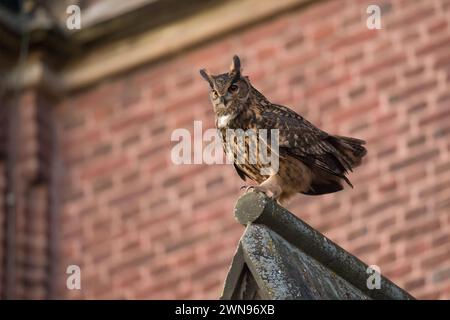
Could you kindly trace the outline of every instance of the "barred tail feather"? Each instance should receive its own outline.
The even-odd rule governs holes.
[[[362,159],[367,153],[367,149],[363,146],[366,141],[358,139],[349,137],[339,136],[333,136],[331,140],[334,147],[338,150],[344,161],[350,165],[350,169],[360,165]]]

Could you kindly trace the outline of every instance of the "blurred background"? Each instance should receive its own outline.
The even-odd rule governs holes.
[[[154,0],[0,1],[0,211],[0,294],[1,298],[122,299],[217,299],[243,228],[233,218],[233,208],[243,184],[231,165],[176,165],[170,160],[172,131],[181,127],[193,132],[193,121],[202,121],[203,130],[214,127],[214,117],[208,96],[208,87],[197,71],[206,66],[213,74],[227,71],[234,53],[241,56],[245,76],[273,102],[288,105],[328,132],[367,140],[368,155],[362,166],[349,176],[356,188],[320,197],[297,196],[287,209],[365,262],[379,266],[383,274],[416,297],[426,299],[450,299],[450,0],[326,0],[318,1],[292,0],[190,1]],[[73,264],[81,269],[81,290],[68,290],[66,269]],[[381,29],[368,29],[368,5],[377,5],[381,12]]]

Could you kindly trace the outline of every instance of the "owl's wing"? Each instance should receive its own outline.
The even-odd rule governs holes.
[[[240,178],[245,181],[248,176],[248,175],[237,166],[236,163],[233,163],[233,165]]]
[[[316,127],[305,119],[287,107],[272,104],[270,107],[265,108],[262,112],[262,127],[279,129],[279,142],[280,154],[286,154],[294,157],[300,160],[310,167],[315,167],[335,176],[342,178],[351,186],[351,182],[344,175],[351,169],[351,165],[340,154],[330,141],[333,137]]]

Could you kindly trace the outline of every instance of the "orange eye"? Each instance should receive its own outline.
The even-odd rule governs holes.
[[[229,89],[230,92],[236,92],[238,90],[238,86],[233,84],[233,85],[230,86]]]

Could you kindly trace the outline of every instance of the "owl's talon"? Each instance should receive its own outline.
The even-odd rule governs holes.
[[[244,185],[240,187],[240,190],[246,189],[245,190],[244,192],[246,193],[255,188],[256,187],[252,185],[246,186],[248,185]]]
[[[263,193],[268,197],[272,199],[277,200],[278,195],[272,191],[268,189],[263,186],[259,186],[255,185],[245,186],[245,185],[241,187],[241,191],[243,189],[245,189],[245,193],[250,192],[259,192]]]

